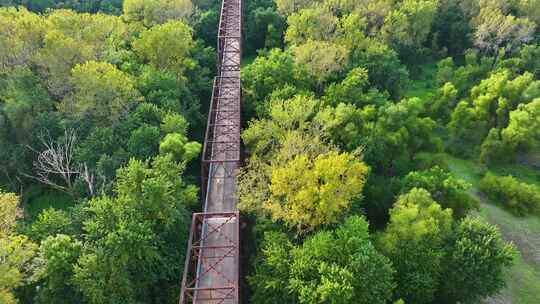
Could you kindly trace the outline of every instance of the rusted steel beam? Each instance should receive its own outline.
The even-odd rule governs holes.
[[[236,209],[235,186],[237,169],[241,166],[241,141],[240,137],[241,121],[241,91],[240,68],[242,45],[242,0],[223,0],[219,23],[217,45],[217,56],[218,74],[213,82],[212,91],[202,156],[202,196],[204,200],[204,212],[193,215],[185,262],[180,299],[180,303],[221,303],[226,304],[239,303],[239,247],[240,243],[239,224],[239,214]],[[221,209],[225,212],[207,212]]]

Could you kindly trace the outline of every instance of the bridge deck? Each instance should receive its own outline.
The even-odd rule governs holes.
[[[240,79],[241,44],[241,12],[242,4],[241,0],[223,0],[218,35],[218,75],[214,81],[212,97],[203,152],[203,181],[204,213],[194,213],[190,235],[180,298],[180,303],[216,303],[231,304],[239,302],[238,280],[239,270],[239,217],[236,206],[236,172],[240,164],[240,130],[241,126],[240,113],[241,88]]]

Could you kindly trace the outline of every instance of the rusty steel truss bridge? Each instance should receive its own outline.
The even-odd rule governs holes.
[[[239,240],[239,214],[236,207],[236,173],[241,161],[241,143],[240,139],[241,119],[241,88],[240,73],[242,29],[242,0],[222,0],[217,47],[218,60],[217,75],[214,79],[202,157],[202,184],[203,212],[193,214],[181,287],[180,304],[195,303],[224,304],[239,304]]]

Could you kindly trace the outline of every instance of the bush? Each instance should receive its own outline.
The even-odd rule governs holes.
[[[540,191],[533,185],[521,182],[512,176],[511,175],[502,177],[487,173],[480,183],[480,190],[486,194],[490,199],[501,204],[515,215],[522,216],[533,214],[540,215]]]

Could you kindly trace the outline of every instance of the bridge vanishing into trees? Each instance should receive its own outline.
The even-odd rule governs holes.
[[[241,118],[241,82],[240,78],[242,14],[242,0],[222,0],[217,46],[218,60],[217,75],[214,80],[202,158],[202,196],[204,200],[203,212],[193,214],[181,290],[180,304],[195,303],[228,304],[239,303],[239,214],[236,207],[236,174],[241,162],[241,144],[240,140]]]

